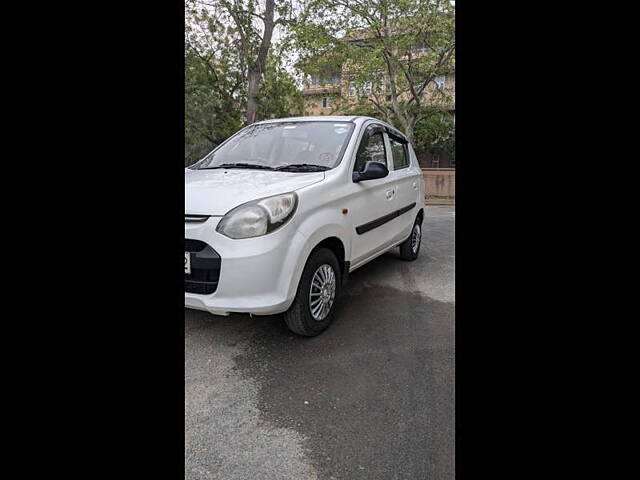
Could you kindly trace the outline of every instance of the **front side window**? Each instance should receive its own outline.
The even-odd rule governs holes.
[[[393,159],[394,166],[394,170],[397,170],[405,168],[409,166],[409,160],[408,155],[407,148],[406,144],[395,139],[391,137],[389,137]]]
[[[306,168],[313,168],[317,171],[330,169],[338,165],[355,126],[350,122],[310,121],[300,122],[280,122],[252,125],[239,132],[191,168],[198,169],[209,169],[230,167],[241,168],[258,168],[286,170],[290,166],[305,164]]]
[[[363,171],[367,161],[374,161],[382,163],[386,166],[386,154],[383,134],[379,127],[369,126],[364,134],[357,152],[354,171]]]

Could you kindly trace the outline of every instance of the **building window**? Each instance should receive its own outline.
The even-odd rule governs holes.
[[[431,159],[431,168],[440,168],[440,155],[437,153],[433,153]]]
[[[329,85],[338,84],[341,82],[339,74],[328,74],[324,75],[316,74],[312,74],[310,77],[310,85]]]
[[[330,108],[331,106],[331,101],[332,101],[331,97],[323,97],[322,100],[322,108]]]
[[[370,81],[365,81],[361,89],[361,95],[363,96],[367,96],[371,95],[372,91],[372,82]]]
[[[436,88],[441,89],[445,88],[446,76],[438,76],[434,79],[436,86]]]
[[[351,98],[352,97],[356,95],[356,89],[355,82],[351,82],[349,83],[348,94]]]

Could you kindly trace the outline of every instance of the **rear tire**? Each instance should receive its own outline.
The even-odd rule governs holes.
[[[422,223],[419,218],[417,218],[412,229],[410,236],[400,246],[400,258],[406,261],[413,261],[417,259],[420,249],[422,237]]]
[[[328,327],[333,320],[335,304],[340,292],[341,278],[341,270],[335,254],[327,248],[320,248],[312,253],[306,264],[301,277],[295,299],[289,310],[284,315],[284,319],[289,329],[299,335],[310,337],[318,335]]]

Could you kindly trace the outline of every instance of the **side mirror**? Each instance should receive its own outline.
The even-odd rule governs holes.
[[[376,179],[383,178],[388,176],[389,172],[385,164],[379,162],[371,161],[366,162],[364,170],[361,172],[353,172],[352,177],[352,181],[356,183],[363,181]]]

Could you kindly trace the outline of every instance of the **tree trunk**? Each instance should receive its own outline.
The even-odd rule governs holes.
[[[383,57],[386,62],[392,109],[395,116],[402,124],[403,130],[409,141],[413,144],[416,119],[415,115],[408,113],[406,107],[402,108],[398,99],[398,91],[396,81],[396,67],[394,63],[394,60],[388,52],[384,52]]]
[[[405,134],[410,143],[415,147],[414,142],[414,135],[413,128],[406,128],[405,130]]]
[[[246,124],[251,124],[256,121],[258,105],[258,95],[260,87],[261,72],[253,68],[250,68],[248,73],[247,96],[246,119]]]
[[[403,119],[403,121],[405,132],[404,132],[406,136],[410,143],[414,144],[414,132],[416,121],[416,117],[412,115],[407,118]]]
[[[262,76],[265,70],[267,57],[271,44],[272,37],[275,26],[274,16],[275,6],[275,0],[266,0],[264,15],[263,19],[264,25],[264,31],[256,60],[249,65],[248,72],[247,98],[246,119],[247,124],[253,123],[257,120],[258,100],[259,92],[262,80]]]

